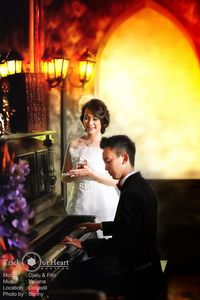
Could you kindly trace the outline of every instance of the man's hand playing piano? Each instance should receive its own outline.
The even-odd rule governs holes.
[[[82,249],[82,241],[79,239],[68,236],[65,236],[61,242],[61,244],[72,245],[76,247],[77,248]]]
[[[88,222],[86,223],[81,223],[76,226],[76,229],[84,228],[85,229],[89,232],[94,232],[98,230],[102,229],[102,224],[100,223],[96,223]],[[82,249],[83,247],[82,241],[81,240],[74,237],[68,236],[66,236],[62,239],[61,244],[72,245],[76,247],[77,248]]]

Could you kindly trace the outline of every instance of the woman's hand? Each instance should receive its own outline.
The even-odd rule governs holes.
[[[82,247],[81,240],[77,239],[78,238],[73,238],[69,236],[65,236],[61,242],[61,244],[72,245],[76,247],[77,248],[82,249]]]
[[[107,185],[116,187],[116,182],[117,184],[118,180],[114,180],[111,176],[99,174],[94,172],[92,169],[90,169],[88,165],[83,165],[83,167],[78,169],[71,169],[66,173],[62,173],[62,177],[61,177],[63,182],[71,182],[80,178],[84,177],[88,177],[98,182],[99,183]]]
[[[62,173],[61,176],[61,180],[63,180],[63,181],[68,178],[71,177],[72,177],[70,173],[71,172],[65,172],[67,173]]]
[[[86,165],[82,168],[78,169],[73,169],[68,172],[71,177],[76,177],[74,178],[81,177],[91,177],[91,178],[93,177],[93,173],[91,169]]]

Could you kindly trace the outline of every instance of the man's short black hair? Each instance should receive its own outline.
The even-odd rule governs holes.
[[[107,137],[109,138],[104,137],[101,139],[100,146],[103,149],[107,147],[110,147],[111,149],[115,149],[117,155],[121,155],[124,151],[125,152],[128,154],[131,165],[134,166],[135,159],[135,155],[136,151],[135,144],[128,136],[124,135],[113,135],[115,136]]]

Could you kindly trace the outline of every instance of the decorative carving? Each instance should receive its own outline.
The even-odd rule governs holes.
[[[7,144],[10,155],[14,155],[14,159],[16,163],[21,159],[26,160],[29,164],[30,172],[27,176],[24,188],[24,194],[27,202],[34,211],[35,213],[34,220],[34,224],[38,224],[46,220],[50,216],[52,215],[52,209],[53,209],[61,204],[63,199],[57,194],[55,170],[53,159],[53,137],[51,138],[55,133],[55,131],[42,131],[44,132],[22,133],[4,135],[0,137],[0,173],[5,163],[6,155],[3,151],[5,143]]]
[[[44,144],[47,148],[48,146],[48,172],[49,186],[50,192],[51,192],[55,191],[56,187],[56,183],[57,177],[55,175],[54,160],[53,156],[53,152],[54,152],[52,148],[52,140],[49,135],[46,135],[46,139],[44,140]]]
[[[2,113],[0,113],[0,133],[1,135],[6,134],[10,134],[10,118],[13,114],[15,111],[15,110],[10,108],[9,102],[8,99],[8,95],[10,87],[10,86],[7,80],[3,80],[1,84],[1,89],[3,93],[2,100]]]

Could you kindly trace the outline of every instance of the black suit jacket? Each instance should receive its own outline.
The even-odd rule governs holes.
[[[137,172],[127,178],[122,187],[121,193],[115,217],[113,222],[102,222],[104,236],[105,235],[112,235],[112,237],[108,239],[96,239],[86,240],[84,243],[84,248],[87,252],[89,256],[95,256],[100,259],[100,261],[108,270],[113,271],[128,270],[158,259],[157,240],[157,199],[153,191],[145,179],[141,176],[140,172]]]

